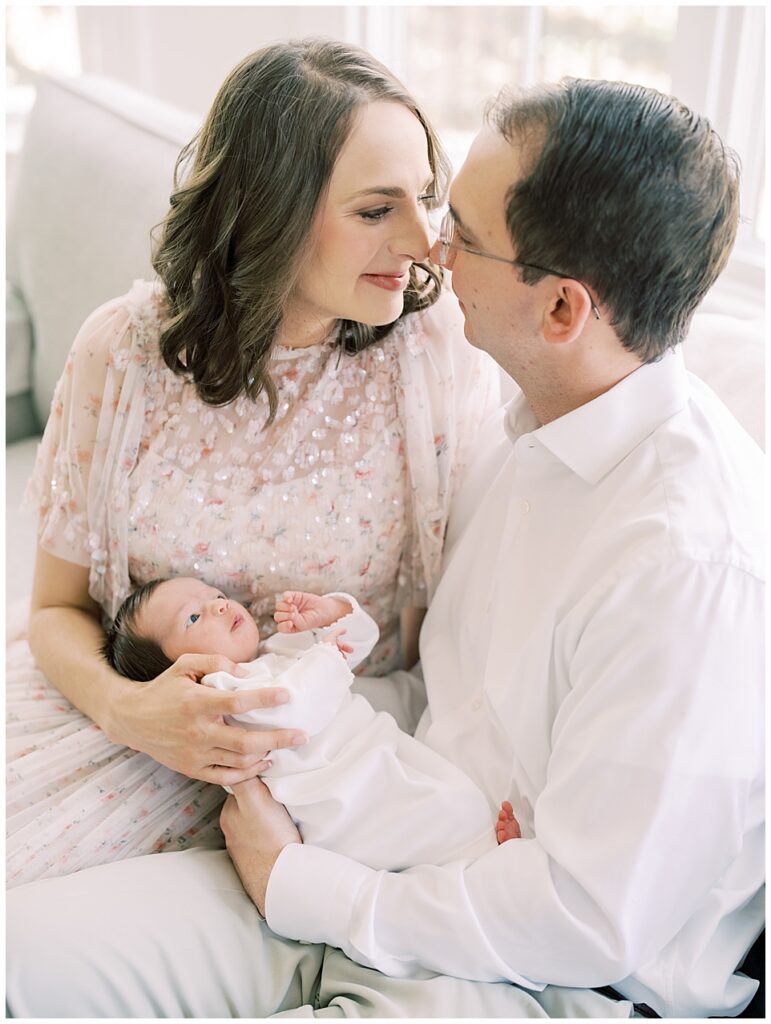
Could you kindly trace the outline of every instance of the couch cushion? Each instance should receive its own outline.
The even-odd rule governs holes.
[[[47,417],[53,390],[77,330],[89,313],[103,302],[126,291],[136,277],[153,277],[150,259],[150,230],[166,215],[174,165],[179,150],[197,131],[197,119],[115,82],[87,76],[76,80],[42,79],[26,130],[8,220],[7,275],[28,310],[33,331],[32,380],[35,407],[42,423]]]

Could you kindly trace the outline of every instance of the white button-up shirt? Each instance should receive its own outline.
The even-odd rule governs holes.
[[[266,919],[279,935],[337,945],[358,962],[397,975],[415,967],[477,980],[587,987],[607,985],[669,1017],[739,1013],[755,991],[755,983],[732,973],[763,925],[763,725],[762,454],[706,385],[687,373],[679,353],[668,353],[660,362],[641,367],[601,397],[540,428],[520,394],[479,441],[479,456],[454,504],[443,575],[422,630],[420,649],[429,703],[416,735],[472,776],[494,807],[509,798],[523,833],[477,860],[387,874],[311,846],[290,845],[282,852],[270,877]]]

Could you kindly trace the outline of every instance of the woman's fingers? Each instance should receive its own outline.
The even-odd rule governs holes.
[[[197,682],[201,680],[205,675],[220,671],[237,676],[243,676],[246,670],[242,669],[238,664],[221,655],[185,654],[179,657],[174,664],[163,675],[169,674],[179,676],[185,676]]]
[[[307,735],[299,730],[276,730],[272,731],[250,730],[234,725],[215,724],[208,733],[211,750],[220,749],[248,757],[266,757],[271,750],[298,747],[307,743]]]
[[[201,687],[199,693],[207,714],[220,716],[229,715],[233,716],[259,709],[269,709],[289,703],[291,697],[288,691],[281,687],[259,687],[229,691],[218,690],[212,687]]]
[[[248,770],[227,767],[219,765],[212,765],[201,771],[197,777],[207,782],[230,787],[249,780],[255,777],[256,773],[254,769]]]
[[[251,777],[264,771],[272,765],[272,761],[266,756],[239,753],[223,748],[215,748],[211,751],[212,767],[223,767],[237,769],[243,772],[249,772]]]

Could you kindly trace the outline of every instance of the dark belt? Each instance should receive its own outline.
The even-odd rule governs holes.
[[[593,990],[600,994],[615,1001],[630,1001],[611,986],[597,987]],[[633,1003],[635,1014],[642,1017],[649,1018],[659,1018],[659,1016],[651,1007],[644,1003]]]

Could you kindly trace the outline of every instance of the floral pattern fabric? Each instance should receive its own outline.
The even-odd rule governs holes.
[[[306,349],[275,348],[270,369],[279,396],[276,418],[268,424],[268,400],[239,398],[225,407],[209,407],[198,398],[193,385],[165,367],[158,348],[165,298],[158,283],[136,282],[128,294],[96,310],[79,332],[57,389],[28,494],[40,510],[40,545],[58,557],[89,568],[89,591],[110,618],[130,589],[150,579],[174,575],[198,576],[250,607],[265,637],[272,632],[275,595],[285,589],[351,592],[380,626],[381,639],[360,673],[385,675],[399,665],[399,609],[427,604],[437,580],[449,502],[458,475],[469,458],[478,423],[498,403],[497,374],[492,362],[465,342],[452,298],[445,295],[430,311],[405,318],[385,340],[352,357],[342,352],[333,337]],[[99,728],[69,704],[35,667],[21,625],[8,633],[8,884],[67,872],[119,857],[198,845],[223,845],[216,820],[224,795],[220,788],[183,777],[141,754],[110,743]]]

